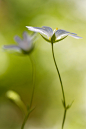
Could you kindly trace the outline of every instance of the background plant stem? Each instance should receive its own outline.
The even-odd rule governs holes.
[[[33,82],[32,86],[33,86],[31,98],[30,102],[29,109],[22,124],[22,125],[21,129],[24,129],[25,124],[30,114],[34,109],[35,108],[31,109],[32,105],[33,98],[34,94],[35,84],[35,70],[34,63],[31,57],[32,56],[29,56],[32,66],[32,84]]]

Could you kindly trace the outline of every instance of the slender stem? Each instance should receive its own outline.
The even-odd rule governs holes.
[[[54,51],[53,47],[53,43],[51,44],[52,48],[52,52],[53,58],[55,65],[59,78],[61,86],[61,87],[63,98],[64,111],[64,114],[62,124],[62,129],[63,129],[65,121],[66,115],[67,110],[66,105],[65,95],[63,85],[60,73],[55,59]]]
[[[63,117],[62,128],[63,129],[66,117],[67,109],[64,109],[64,113]]]
[[[63,85],[60,73],[56,62],[54,54],[53,43],[51,44],[52,46],[52,52],[53,58],[55,65],[59,78],[61,86],[63,98],[63,100],[66,107],[66,105],[65,97]]]
[[[25,124],[30,114],[34,109],[33,107],[33,109],[28,111],[27,115],[26,115],[22,125],[21,129],[24,129]]]
[[[22,124],[22,125],[21,129],[24,129],[25,124],[30,114],[34,109],[34,108],[31,110],[33,98],[34,94],[35,84],[35,69],[32,58],[29,56],[32,66],[32,78],[33,86],[31,98],[30,102],[29,109]]]
[[[24,129],[25,124],[30,114],[30,112],[28,112],[28,113],[25,117],[24,121],[23,121],[21,129]]]
[[[31,109],[33,99],[35,87],[35,68],[34,63],[31,57],[29,55],[30,59],[30,60],[32,64],[32,77],[33,87],[31,99],[30,103],[30,107]]]

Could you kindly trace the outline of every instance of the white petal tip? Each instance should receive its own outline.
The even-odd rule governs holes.
[[[3,48],[1,49],[7,49],[7,45],[5,45],[1,47]]]
[[[24,26],[27,28],[28,28],[28,26]]]
[[[69,36],[73,37],[74,38],[78,39],[83,38],[76,35],[69,34]]]
[[[83,38],[81,37],[80,37],[78,38]]]
[[[73,37],[77,39],[82,39],[82,37],[76,36],[78,37]]]

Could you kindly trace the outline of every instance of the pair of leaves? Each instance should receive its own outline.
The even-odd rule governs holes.
[[[62,100],[63,107],[67,110],[71,107],[74,101],[74,100],[70,103],[72,104],[68,104],[67,107],[64,100]]]

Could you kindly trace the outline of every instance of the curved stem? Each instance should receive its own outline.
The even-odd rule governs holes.
[[[53,43],[52,44],[52,52],[53,58],[55,65],[59,78],[61,86],[63,98],[63,100],[66,107],[66,105],[65,97],[63,85],[60,73],[56,62],[54,54]]]
[[[33,98],[34,94],[35,84],[35,69],[33,61],[31,57],[29,56],[32,66],[32,78],[33,86],[31,98],[30,103],[29,109],[26,115],[22,124],[22,125],[21,129],[24,129],[25,124],[30,114],[34,109],[35,108],[31,109],[32,105]]]
[[[66,107],[66,103],[64,90],[62,81],[60,73],[55,59],[54,51],[53,47],[53,43],[51,44],[52,48],[52,53],[55,66],[58,74],[61,86],[61,87],[63,98],[62,103],[63,101],[64,110],[64,114],[62,124],[62,129],[63,129],[66,116],[67,108]]]

